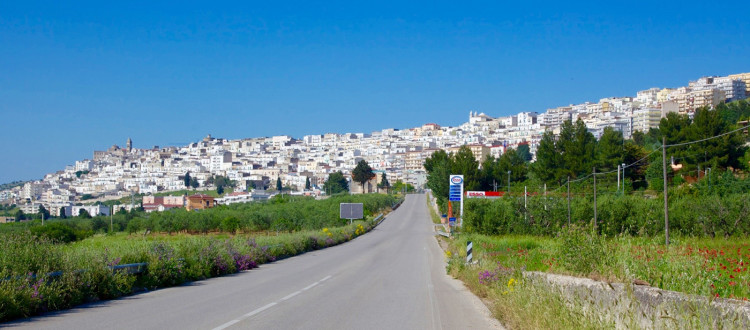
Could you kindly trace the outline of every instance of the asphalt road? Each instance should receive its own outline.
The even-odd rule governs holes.
[[[264,265],[259,268],[234,275],[200,281],[183,286],[163,289],[115,300],[90,304],[70,310],[0,325],[33,329],[491,329],[501,327],[489,314],[485,306],[460,283],[445,274],[444,256],[435,239],[424,195],[409,195],[401,207],[389,215],[382,224],[369,233],[344,244]]]

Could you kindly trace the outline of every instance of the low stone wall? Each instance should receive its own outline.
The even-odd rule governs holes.
[[[529,284],[541,286],[558,291],[566,302],[588,315],[594,315],[606,323],[612,324],[619,328],[654,328],[658,329],[671,328],[733,328],[750,329],[750,303],[736,300],[719,298],[711,299],[707,297],[664,290],[648,286],[603,282],[582,278],[538,272],[524,272],[523,274]]]

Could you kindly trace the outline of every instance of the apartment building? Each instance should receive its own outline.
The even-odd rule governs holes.
[[[650,108],[644,108],[633,111],[633,131],[640,131],[646,133],[652,128],[658,128],[660,121],[662,117],[662,110],[658,108]]]

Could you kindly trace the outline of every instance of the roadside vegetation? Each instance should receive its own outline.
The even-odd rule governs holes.
[[[343,243],[365,233],[374,227],[377,214],[389,211],[400,199],[392,195],[369,194],[365,195],[341,195],[318,201],[311,198],[280,198],[264,203],[235,204],[196,212],[179,210],[147,214],[121,215],[114,231],[109,232],[109,217],[97,217],[90,219],[65,219],[49,221],[43,226],[34,222],[1,226],[0,239],[0,321],[30,316],[48,311],[65,309],[83,303],[115,298],[133,293],[252,269],[263,263]],[[338,218],[339,202],[363,202],[366,219],[352,223]],[[117,266],[142,263],[146,265],[121,268]]]
[[[598,141],[580,121],[563,123],[559,135],[545,133],[537,148],[534,163],[527,155],[526,145],[508,149],[498,158],[475,159],[470,149],[464,146],[455,153],[435,152],[426,161],[427,185],[435,195],[441,211],[447,210],[449,174],[464,174],[465,190],[501,191],[503,197],[496,199],[469,199],[465,201],[462,233],[448,243],[449,272],[466,283],[471,290],[489,302],[496,316],[509,328],[593,328],[612,327],[555,292],[524,280],[522,271],[537,271],[582,277],[611,282],[637,283],[709,298],[750,299],[750,276],[747,265],[750,255],[750,152],[748,135],[737,122],[750,117],[750,102],[740,101],[718,105],[715,109],[699,108],[693,117],[671,113],[647,133],[636,132],[627,141],[618,130],[605,129]],[[466,241],[472,241],[475,265],[465,265]],[[669,218],[669,240],[665,236],[665,185]]]
[[[613,324],[603,324],[601,319],[584,311],[580,305],[565,299],[559,293],[524,279],[522,271],[537,271],[590,278],[607,282],[638,283],[673,291],[706,296],[708,301],[717,298],[729,298],[747,301],[750,296],[750,273],[746,264],[750,256],[750,245],[746,239],[739,238],[723,239],[679,237],[667,248],[659,238],[634,237],[625,235],[608,238],[594,233],[592,228],[573,226],[554,237],[546,237],[522,235],[493,236],[476,234],[465,234],[449,242],[447,253],[449,274],[462,280],[473,292],[487,301],[494,315],[508,328],[540,329],[547,328],[568,329],[591,328],[612,328]],[[473,258],[479,262],[471,266],[465,263],[467,241],[473,241]]]

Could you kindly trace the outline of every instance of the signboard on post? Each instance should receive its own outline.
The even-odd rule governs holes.
[[[450,175],[449,184],[449,201],[451,202],[456,201],[460,202],[460,212],[459,214],[462,219],[463,213],[463,209],[464,177],[463,175]]]
[[[351,224],[353,219],[363,219],[363,203],[340,203],[340,218],[349,219]]]

